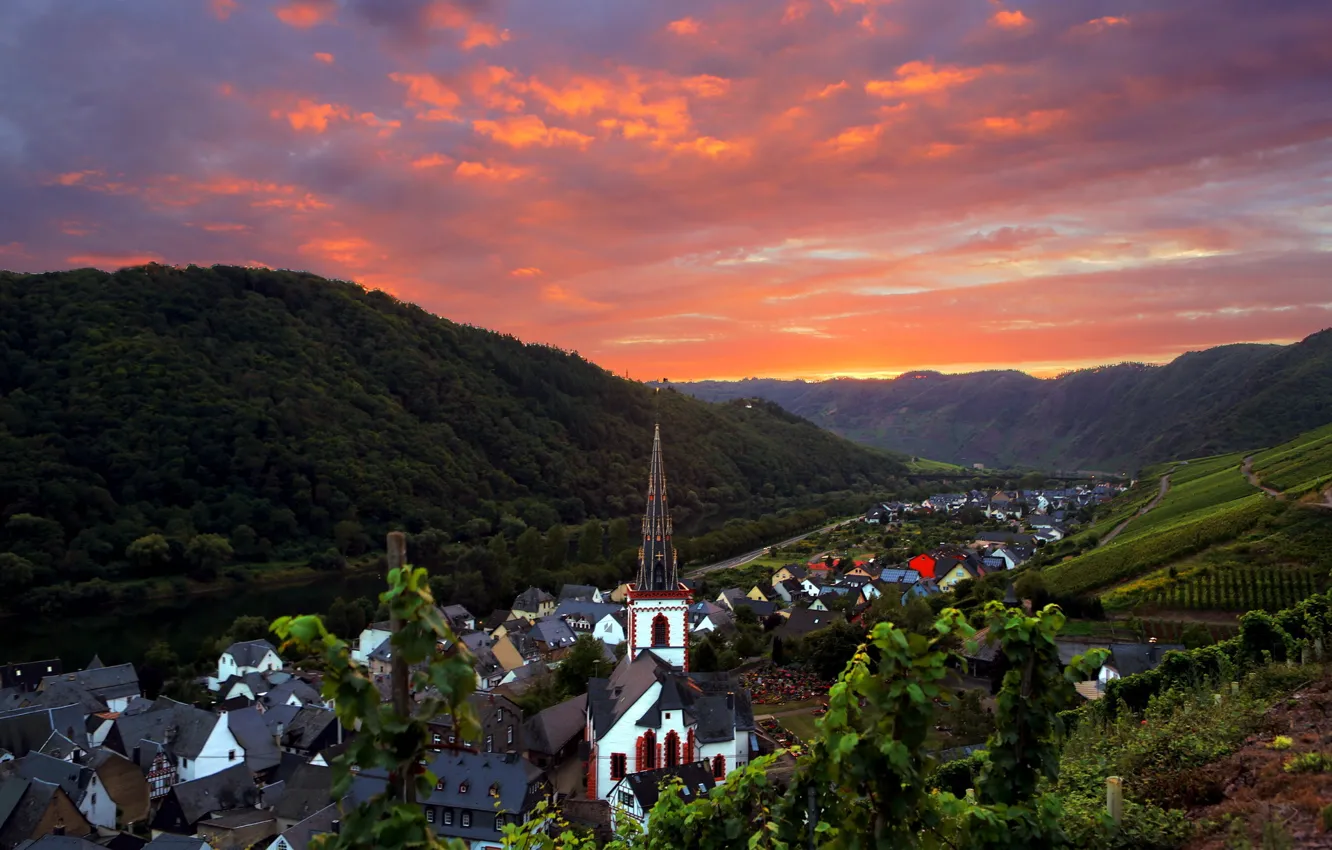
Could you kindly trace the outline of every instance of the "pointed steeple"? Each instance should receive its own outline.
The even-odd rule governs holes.
[[[654,430],[654,438],[651,456],[646,510],[642,529],[643,537],[637,581],[637,590],[676,590],[678,586],[675,552],[672,542],[672,524],[668,507],[666,481],[662,457],[660,429],[658,424]]]

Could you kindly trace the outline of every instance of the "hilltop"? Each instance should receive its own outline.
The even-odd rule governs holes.
[[[1072,372],[1053,379],[1039,379],[1018,371],[992,371],[953,375],[917,371],[889,380],[840,379],[816,382],[757,379],[673,384],[683,391],[704,399],[762,398],[859,442],[903,453],[970,465],[1126,470],[1172,458],[1204,456],[1276,444],[1332,421],[1332,330],[1325,330],[1291,346],[1239,344],[1188,353],[1163,366],[1128,363]]]
[[[446,539],[481,542],[490,534],[642,514],[653,421],[662,423],[677,528],[687,534],[719,527],[727,520],[810,504],[822,494],[893,486],[906,467],[888,454],[853,444],[770,404],[712,404],[624,380],[569,352],[450,322],[380,292],[307,274],[242,267],[180,268],[151,265],[109,273],[88,269],[42,274],[0,273],[0,551],[38,552],[60,582],[123,577],[128,570],[126,548],[143,534],[162,533],[174,547],[209,532],[229,539],[239,560],[301,558],[334,545],[351,556],[372,546],[392,524],[412,530],[442,529]]]

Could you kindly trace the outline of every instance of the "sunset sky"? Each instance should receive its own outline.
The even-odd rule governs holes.
[[[1184,351],[1237,341],[1291,341],[1332,324],[1332,21],[1327,2],[1002,0],[141,0],[3,0],[0,16],[0,268],[30,271],[149,262],[254,264],[307,270],[384,289],[443,316],[567,348],[632,378],[887,375],[913,369],[1023,368],[1039,374],[1119,360],[1166,360]]]

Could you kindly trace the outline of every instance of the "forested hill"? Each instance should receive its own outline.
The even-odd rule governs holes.
[[[1186,354],[1163,366],[1127,364],[1077,371],[1046,381],[1012,370],[950,375],[928,372],[909,373],[891,380],[784,381],[765,379],[677,384],[681,390],[710,401],[752,397],[767,399],[851,439],[891,450],[955,463],[1130,470],[1141,464],[1178,457],[1195,457],[1276,444],[1332,421],[1332,329],[1290,346],[1240,344]]]
[[[127,545],[149,532],[182,542],[204,532],[227,536],[240,557],[298,557],[334,544],[354,552],[398,522],[413,532],[432,527],[475,542],[499,530],[641,514],[654,419],[660,421],[677,527],[686,533],[718,526],[726,519],[808,502],[816,493],[893,485],[905,467],[890,455],[850,443],[769,404],[710,404],[622,379],[572,354],[444,320],[384,294],[306,274],[237,267],[177,268],[154,265],[109,274],[90,269],[35,275],[0,272],[0,551],[42,552],[64,581],[121,574]]]

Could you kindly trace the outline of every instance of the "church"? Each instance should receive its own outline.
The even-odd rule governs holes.
[[[749,762],[754,724],[750,696],[728,673],[692,673],[688,670],[690,590],[679,581],[658,425],[654,435],[637,576],[628,589],[628,651],[609,677],[589,680],[585,736],[588,746],[587,798],[610,800],[616,786],[623,788],[625,776],[704,761],[719,784],[729,772]]]

